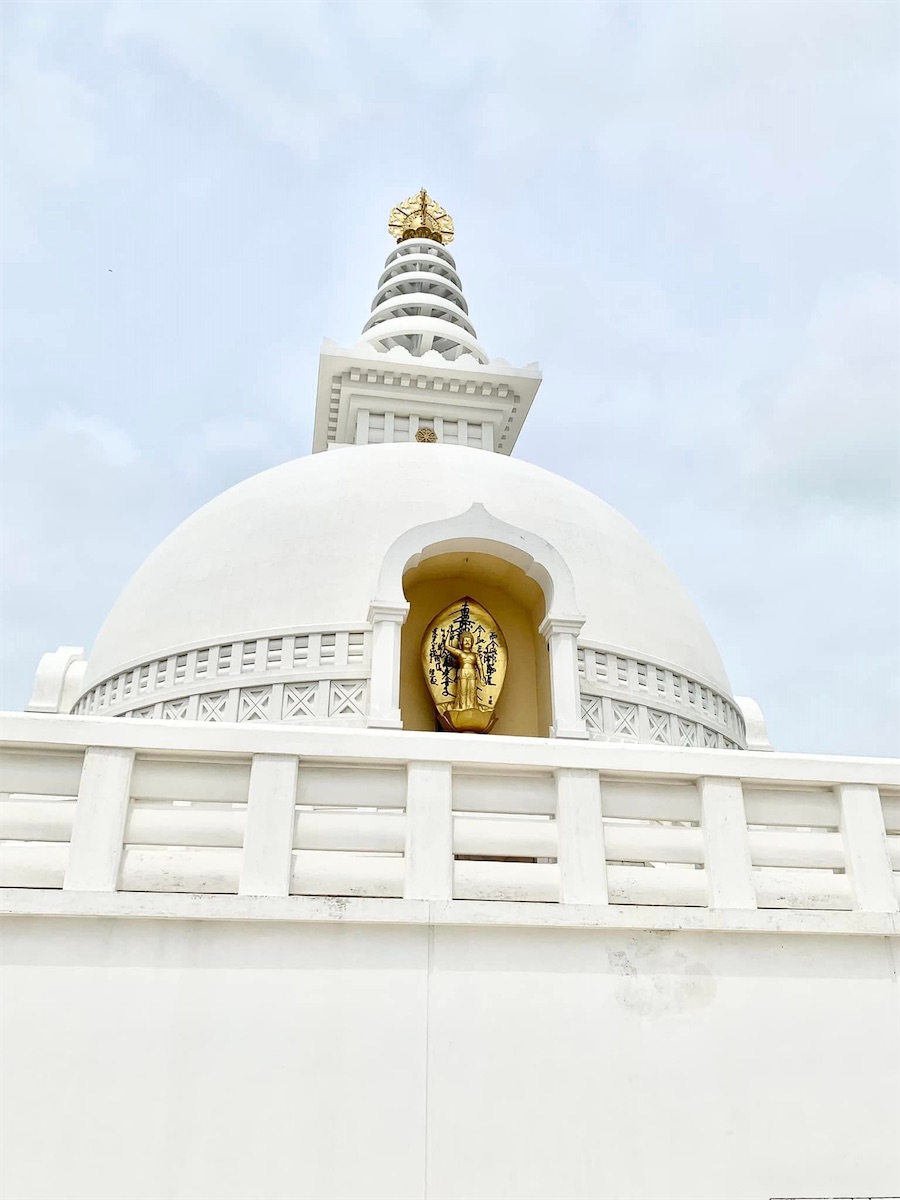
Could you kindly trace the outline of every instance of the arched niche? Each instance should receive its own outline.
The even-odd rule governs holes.
[[[368,617],[372,625],[372,654],[369,726],[402,729],[400,703],[402,630],[411,608],[403,586],[423,587],[427,574],[416,576],[409,574],[429,561],[455,555],[479,555],[514,568],[504,575],[510,600],[522,607],[532,621],[537,605],[534,591],[519,580],[519,575],[538,586],[546,615],[537,628],[549,651],[550,736],[584,738],[588,735],[581,715],[577,666],[577,636],[584,622],[577,605],[572,574],[559,552],[548,541],[529,531],[504,523],[477,503],[457,516],[413,527],[396,539],[385,555]],[[546,728],[546,702],[535,656],[535,686],[539,695],[537,727]],[[408,633],[405,644],[411,645],[414,634]]]
[[[403,729],[431,731],[436,729],[436,712],[421,669],[421,642],[430,621],[447,606],[467,594],[489,610],[501,628],[508,644],[509,662],[505,685],[497,708],[498,718],[493,733],[517,736],[549,736],[552,719],[548,646],[539,630],[547,612],[543,589],[519,567],[494,555],[462,549],[426,556],[404,574],[403,587],[410,610],[401,632],[399,700]]]

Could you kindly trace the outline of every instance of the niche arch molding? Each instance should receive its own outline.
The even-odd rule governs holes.
[[[374,604],[402,606],[406,603],[402,586],[405,573],[429,557],[456,551],[471,551],[485,553],[509,562],[522,570],[540,586],[545,596],[547,619],[584,620],[579,612],[572,573],[561,554],[546,540],[531,532],[499,520],[480,503],[474,503],[469,509],[457,516],[413,527],[397,538],[385,555],[379,575]]]

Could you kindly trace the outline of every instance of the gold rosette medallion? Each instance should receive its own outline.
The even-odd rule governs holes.
[[[497,721],[497,704],[503,687],[508,661],[507,643],[498,624],[487,610],[470,597],[464,597],[447,607],[430,622],[422,641],[421,658],[426,682],[442,726],[449,731],[487,733]]]
[[[422,187],[418,193],[402,202],[390,212],[388,230],[398,243],[413,238],[430,239],[446,246],[453,241],[454,233],[453,219]]]

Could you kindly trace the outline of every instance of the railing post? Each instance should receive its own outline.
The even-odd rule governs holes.
[[[408,899],[450,900],[453,893],[453,844],[452,769],[449,763],[409,762],[407,768],[407,789],[404,897]]]
[[[608,890],[600,779],[596,771],[564,768],[556,770],[557,806],[558,859],[561,903],[608,904]]]
[[[840,827],[844,842],[847,873],[850,879],[855,909],[865,912],[897,912],[898,908],[879,792],[875,785],[845,785],[836,788],[840,805]]]
[[[242,895],[267,896],[288,896],[290,891],[293,837],[297,796],[298,760],[294,755],[258,754],[252,757],[241,872],[238,891]]]
[[[736,779],[707,777],[698,780],[704,845],[704,858],[708,889],[708,903],[711,908],[734,909],[752,909],[757,907],[741,781]]]
[[[116,891],[118,881],[129,802],[134,750],[103,747],[86,748],[79,789],[63,889],[78,891]]]

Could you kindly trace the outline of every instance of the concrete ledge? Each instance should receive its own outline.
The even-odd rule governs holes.
[[[561,767],[598,770],[609,776],[672,777],[691,781],[704,776],[732,776],[750,782],[804,785],[873,784],[882,788],[900,788],[900,763],[892,759],[822,756],[558,739],[458,734],[449,739],[446,734],[400,730],[358,729],[273,724],[145,720],[29,713],[0,713],[4,742],[7,749],[82,749],[86,746],[126,747],[171,758],[189,755],[242,759],[260,753],[290,754],[347,765],[445,761],[457,767],[553,771]]]
[[[712,910],[704,908],[633,905],[574,905],[493,901],[434,901],[373,898],[292,896],[285,898],[198,894],[81,892],[32,889],[1,889],[0,916],[105,917],[192,920],[330,922],[431,925],[711,931],[734,932],[806,933],[819,935],[900,936],[900,916],[895,914],[810,910]]]

